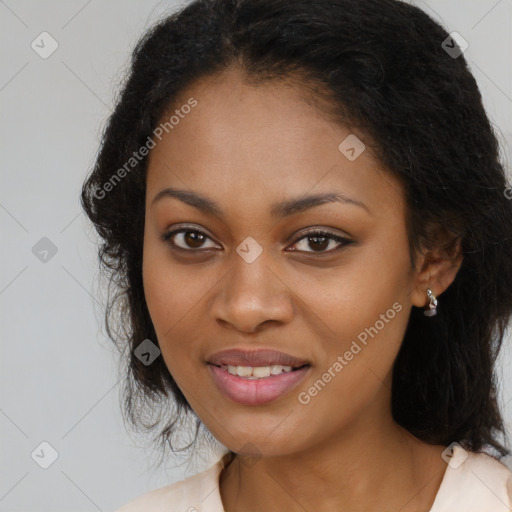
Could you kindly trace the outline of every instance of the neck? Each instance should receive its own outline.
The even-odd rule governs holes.
[[[237,456],[221,474],[220,489],[226,512],[241,510],[245,512],[284,509],[291,512],[309,510],[319,512],[336,510],[342,512],[357,510],[368,510],[412,512],[428,512],[434,500],[444,475],[446,464],[441,457],[444,446],[427,444],[417,439],[397,424],[389,416],[380,416],[380,422],[374,417],[352,424],[327,440],[296,453],[262,458],[251,463],[245,459],[242,463]]]

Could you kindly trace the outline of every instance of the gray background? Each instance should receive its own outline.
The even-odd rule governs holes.
[[[0,277],[0,298],[2,349],[0,376],[0,426],[1,432],[0,511],[109,511],[143,492],[203,469],[214,461],[216,454],[206,453],[189,465],[179,465],[176,458],[167,459],[165,467],[155,468],[157,453],[148,448],[145,439],[128,435],[121,419],[114,352],[102,328],[102,314],[94,298],[98,296],[95,236],[80,209],[78,195],[83,180],[94,161],[99,136],[112,106],[114,92],[126,69],[131,48],[142,33],[158,16],[175,8],[176,2],[110,0],[54,1],[0,0],[1,65],[0,69],[1,155],[0,219],[2,234]],[[459,32],[470,43],[465,55],[480,86],[487,107],[510,163],[512,126],[512,71],[507,55],[512,47],[512,0],[444,1],[415,2],[450,30]],[[503,405],[509,432],[512,432],[512,353],[509,339],[500,361]],[[59,453],[56,462],[46,470],[37,466],[30,454],[45,440]],[[60,46],[48,59],[42,59],[30,46],[42,31],[50,33]],[[43,264],[31,250],[45,236],[57,247],[57,253]]]

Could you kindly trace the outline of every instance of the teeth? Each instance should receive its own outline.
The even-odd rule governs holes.
[[[254,367],[252,370],[252,376],[260,378],[269,377],[271,373],[271,370],[269,366],[265,366],[267,367]]]
[[[253,373],[252,367],[238,366],[236,368],[237,375],[241,377],[248,377],[252,376],[252,371]]]
[[[279,365],[275,365],[258,367],[244,366],[222,365],[221,367],[225,370],[227,370],[230,374],[245,378],[252,379],[266,378],[272,375],[278,375],[284,372],[292,372],[292,366]]]
[[[282,372],[284,367],[281,365],[273,365],[271,366],[270,367],[270,371],[272,375],[276,375],[281,373]],[[287,367],[285,368],[289,368],[291,367]]]

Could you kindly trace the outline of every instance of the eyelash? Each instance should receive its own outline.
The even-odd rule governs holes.
[[[352,243],[353,243],[353,240],[321,229],[318,229],[306,232],[299,233],[298,238],[291,244],[294,245],[304,239],[310,238],[321,237],[336,241],[340,244],[337,248],[326,251],[305,251],[293,250],[293,252],[300,252],[308,254],[331,254],[340,250]],[[182,247],[178,247],[171,239],[174,235],[181,233],[191,232],[200,234],[211,240],[211,238],[205,233],[198,229],[184,227],[167,232],[162,236],[162,240],[170,245],[173,250],[192,253],[204,251],[211,248],[203,249],[200,248],[196,249],[183,249]]]

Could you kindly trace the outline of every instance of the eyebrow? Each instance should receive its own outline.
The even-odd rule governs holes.
[[[326,193],[299,197],[272,204],[271,215],[276,218],[282,218],[300,213],[314,207],[331,202],[337,202],[355,205],[371,213],[367,206],[362,202],[339,193]],[[151,203],[151,206],[163,198],[175,198],[189,205],[194,207],[207,214],[223,217],[224,213],[220,207],[216,202],[209,198],[192,191],[169,188],[165,188],[156,194]]]

